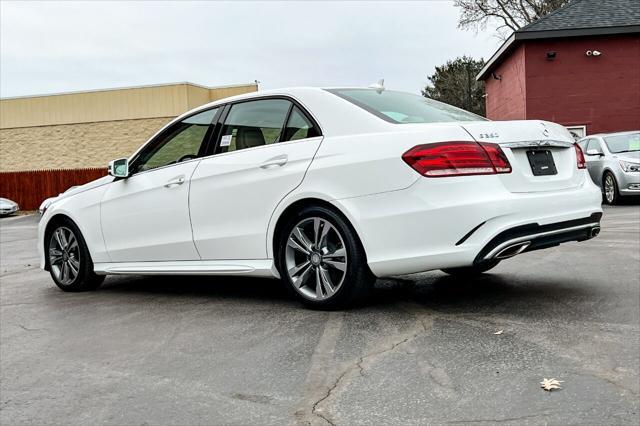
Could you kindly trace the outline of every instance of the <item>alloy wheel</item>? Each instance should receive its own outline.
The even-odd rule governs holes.
[[[605,196],[608,203],[612,203],[614,201],[615,195],[615,186],[612,175],[607,175],[605,178]]]
[[[325,219],[317,217],[311,217],[303,220],[294,226],[287,239],[285,254],[285,263],[286,271],[295,290],[305,297],[316,301],[327,300],[337,293],[342,285],[347,272],[347,255],[346,248],[343,238],[338,229]]]
[[[49,261],[52,272],[60,283],[64,285],[71,285],[76,279],[80,270],[80,251],[77,239],[72,230],[66,227],[62,226],[55,229],[51,236],[49,244]]]

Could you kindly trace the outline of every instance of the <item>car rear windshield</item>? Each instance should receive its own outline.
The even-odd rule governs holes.
[[[636,151],[640,151],[640,132],[634,133],[610,136],[604,137],[604,139],[611,153],[619,153]]]
[[[482,117],[456,107],[414,94],[394,91],[370,89],[328,89],[326,90],[391,123],[403,124],[410,123],[431,123],[486,120]]]

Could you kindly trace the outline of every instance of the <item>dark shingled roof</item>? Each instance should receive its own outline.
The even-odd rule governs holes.
[[[640,0],[573,0],[565,6],[534,22],[518,30],[517,33],[528,32],[595,28],[616,27],[640,25]]]
[[[477,80],[484,80],[489,74],[518,44],[524,40],[604,35],[640,33],[640,0],[572,0],[569,4],[514,32],[493,55],[477,76]]]

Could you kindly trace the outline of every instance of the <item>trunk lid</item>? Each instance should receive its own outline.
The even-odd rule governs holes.
[[[512,173],[498,175],[507,189],[513,193],[552,191],[574,188],[582,184],[584,179],[583,175],[577,167],[576,153],[573,145],[574,141],[570,134],[563,126],[550,122],[535,120],[522,120],[518,121],[491,121],[459,123],[477,142],[494,143],[500,145],[512,166]],[[556,170],[554,174],[535,175],[531,162],[536,163],[536,173],[552,173],[553,166],[549,164],[547,159],[537,160],[533,158],[548,157],[547,150],[553,159],[553,164]]]

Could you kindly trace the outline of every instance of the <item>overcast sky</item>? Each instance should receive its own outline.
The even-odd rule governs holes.
[[[457,29],[458,11],[451,1],[397,2],[126,2],[9,2],[3,0],[0,5],[0,96],[5,97],[186,81],[212,86],[244,83],[259,80],[261,89],[306,85],[319,86],[368,85],[383,77],[388,88],[419,92],[436,66],[463,54],[487,59],[500,43],[490,32],[476,34]]]

